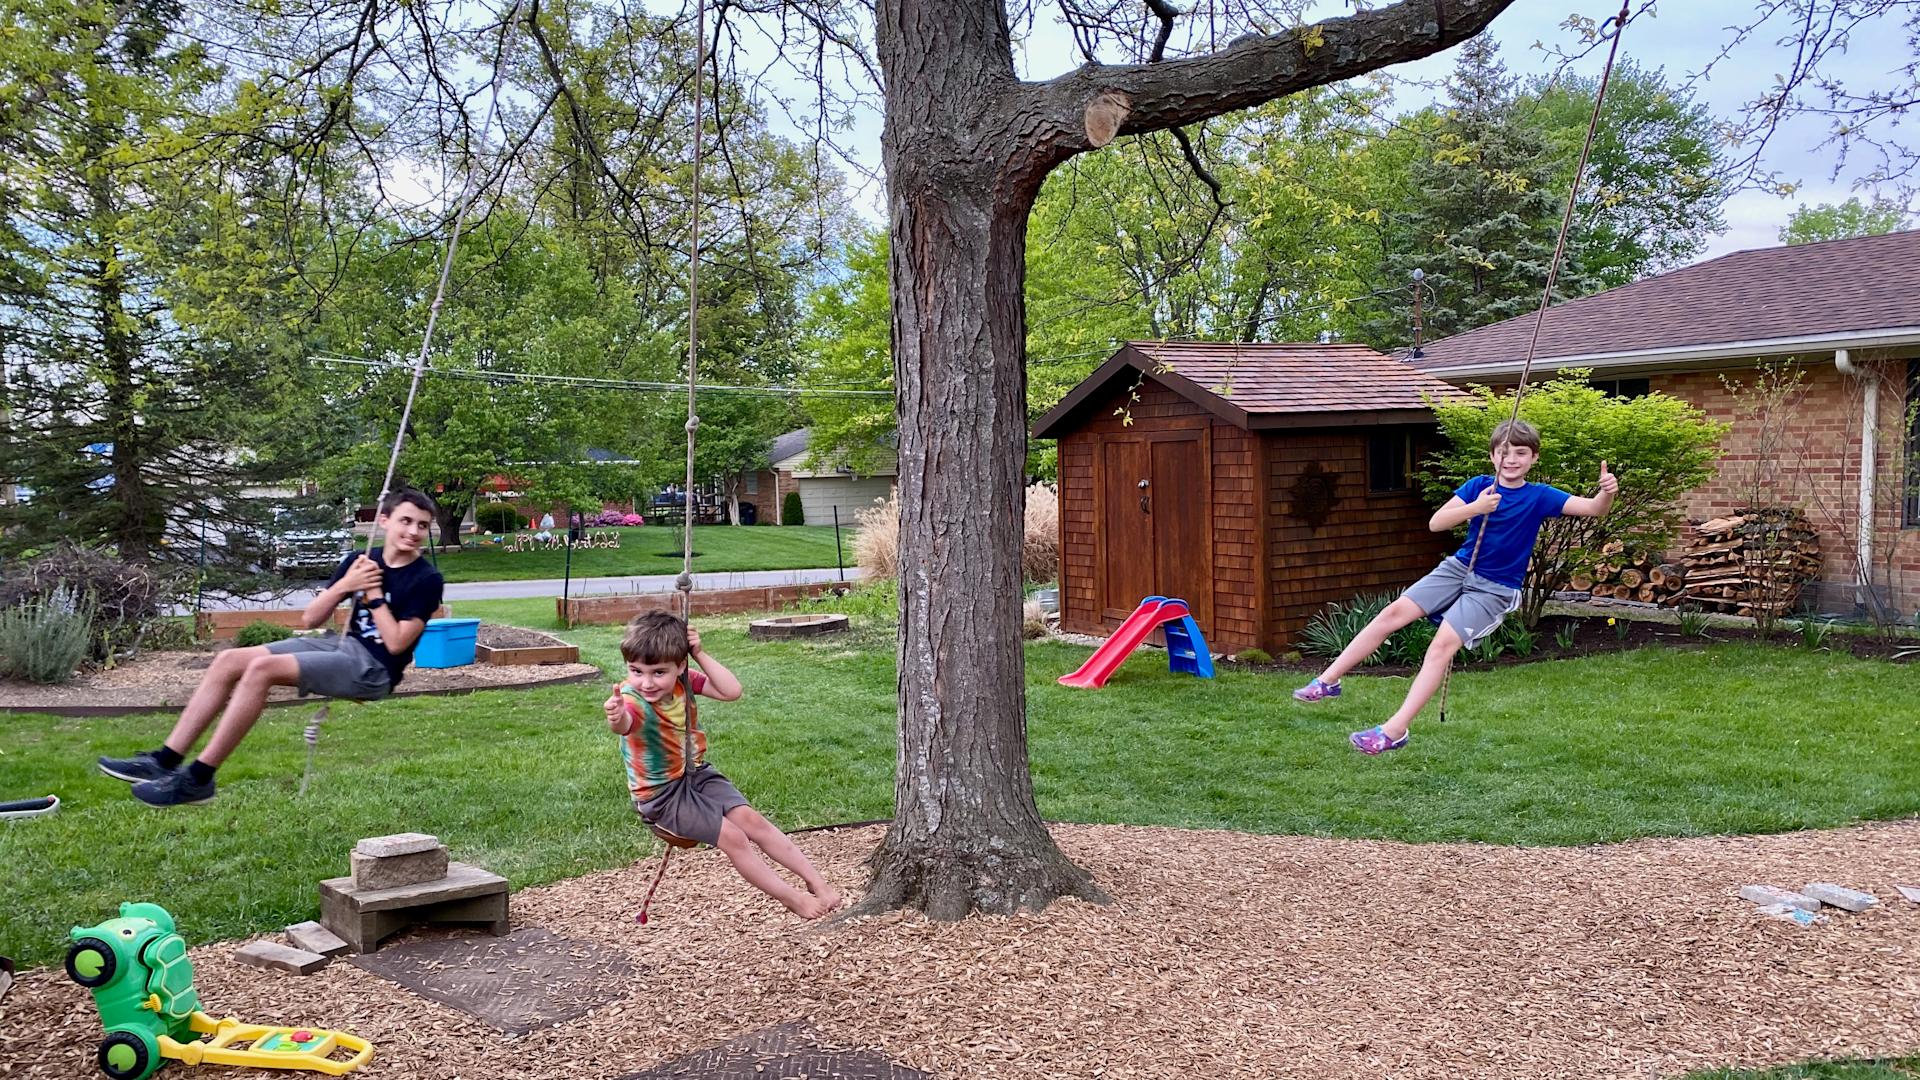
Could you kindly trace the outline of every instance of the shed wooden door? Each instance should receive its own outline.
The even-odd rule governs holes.
[[[1114,624],[1127,618],[1145,595],[1184,597],[1204,632],[1211,629],[1212,585],[1207,495],[1210,489],[1205,434],[1202,428],[1146,433],[1137,438],[1110,438],[1104,442],[1100,459],[1102,565],[1101,616]]]

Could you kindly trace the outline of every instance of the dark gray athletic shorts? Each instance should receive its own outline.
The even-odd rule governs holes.
[[[724,815],[731,809],[749,804],[727,778],[710,765],[702,764],[692,773],[670,782],[654,797],[634,807],[647,824],[677,836],[717,847]]]
[[[1416,604],[1427,616],[1440,613],[1444,622],[1453,628],[1466,648],[1472,648],[1494,630],[1507,614],[1519,606],[1521,591],[1489,580],[1469,571],[1464,563],[1454,556],[1447,556],[1436,569],[1407,589],[1402,595]]]
[[[384,698],[391,691],[391,680],[386,666],[374,657],[364,645],[350,637],[329,634],[322,637],[296,637],[270,643],[264,647],[274,655],[294,655],[299,666],[297,689],[299,694],[367,701]]]

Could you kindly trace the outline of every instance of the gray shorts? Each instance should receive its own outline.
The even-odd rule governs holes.
[[[676,836],[717,847],[724,815],[731,809],[749,804],[727,778],[710,765],[702,764],[693,772],[668,783],[651,799],[636,805],[635,809],[647,824]]]
[[[372,655],[364,645],[350,637],[329,634],[321,637],[296,637],[270,643],[264,647],[272,654],[295,656],[299,668],[297,688],[298,694],[365,701],[382,699],[391,691],[391,678],[386,666]]]
[[[1506,614],[1519,607],[1521,591],[1489,580],[1469,571],[1464,563],[1454,556],[1447,556],[1438,567],[1406,590],[1402,596],[1412,601],[1428,616],[1439,614],[1444,622],[1452,627],[1467,649],[1474,647],[1498,626]]]

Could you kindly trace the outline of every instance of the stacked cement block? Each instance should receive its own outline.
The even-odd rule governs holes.
[[[385,938],[416,923],[480,923],[496,936],[508,932],[506,880],[479,867],[450,860],[448,849],[430,834],[404,833],[360,840],[350,855],[351,875],[320,882],[323,927],[355,952],[373,952]]]

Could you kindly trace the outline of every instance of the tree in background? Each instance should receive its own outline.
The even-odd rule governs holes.
[[[1796,209],[1778,235],[1782,244],[1793,245],[1890,233],[1910,228],[1911,219],[1902,200],[1875,195],[1865,204],[1858,196],[1851,197],[1843,203],[1806,205]]]
[[[805,360],[805,384],[822,388],[892,389],[893,381],[889,320],[887,235],[883,229],[869,229],[848,242],[841,253],[844,274],[817,287],[810,296],[803,325],[801,352]],[[895,431],[895,403],[891,396],[805,395],[801,403],[809,422],[809,453],[844,464],[858,472],[877,466],[882,447],[890,445]]]

